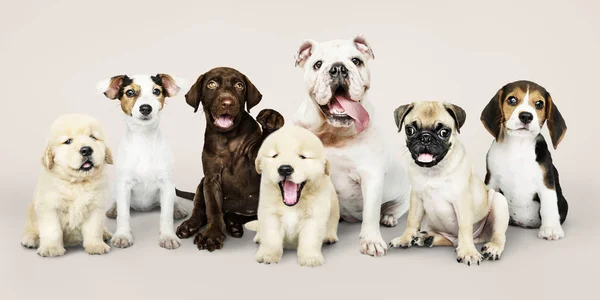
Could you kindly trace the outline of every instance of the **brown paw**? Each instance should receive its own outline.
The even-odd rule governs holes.
[[[217,250],[222,249],[225,236],[220,230],[214,230],[208,229],[197,234],[194,240],[194,244],[196,244],[199,250],[207,250],[210,252]]]
[[[226,229],[227,231],[232,237],[237,238],[241,238],[243,235],[244,234],[243,225],[238,223],[227,223],[226,225]]]
[[[176,235],[180,238],[186,239],[192,236],[198,232],[201,229],[202,225],[199,221],[194,218],[190,218],[182,223],[183,224],[179,225],[176,231]]]
[[[264,109],[258,114],[257,119],[258,122],[261,126],[263,130],[270,133],[284,126],[284,117],[278,112],[274,110],[268,109]]]

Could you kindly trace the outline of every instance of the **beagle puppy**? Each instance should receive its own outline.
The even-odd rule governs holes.
[[[495,138],[487,154],[487,173],[485,181],[489,188],[494,189],[504,194],[508,201],[511,225],[527,228],[540,228],[537,237],[548,240],[556,240],[564,237],[564,232],[561,226],[567,217],[568,205],[560,186],[558,172],[553,163],[546,141],[540,132],[546,120],[553,147],[556,149],[566,133],[566,124],[548,91],[540,85],[530,81],[516,81],[503,86],[490,101],[481,114],[481,120],[486,128]]]

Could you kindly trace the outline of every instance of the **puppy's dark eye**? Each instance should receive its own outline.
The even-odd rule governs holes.
[[[157,88],[156,87],[153,91],[153,93],[154,95],[159,96],[161,94],[161,90]]]
[[[507,103],[511,106],[513,106],[517,105],[517,99],[513,96],[512,96],[507,99]]]
[[[94,135],[90,135],[89,137],[95,140],[97,140],[97,139]]]
[[[235,88],[239,90],[243,90],[244,88],[244,84],[240,82],[238,82],[235,84]]]
[[[414,127],[410,126],[406,126],[406,128],[405,128],[407,136],[412,136],[416,133],[416,129]]]
[[[278,154],[275,154],[270,157],[272,158],[277,158],[278,156]]]
[[[300,158],[302,159],[306,159],[307,157],[303,155],[299,155]]]
[[[438,132],[439,136],[443,138],[447,138],[449,137],[451,132],[450,129],[442,128],[444,129],[442,129]]]
[[[133,97],[135,96],[135,92],[132,90],[127,90],[125,93],[127,97]]]
[[[71,144],[73,140],[71,139],[67,139],[64,143],[64,144],[69,145]]]
[[[320,60],[316,62],[313,66],[314,69],[316,70],[320,69],[322,65],[322,61]]]
[[[352,58],[352,62],[357,66],[361,66],[363,62],[358,58]]]
[[[541,100],[539,100],[535,102],[535,105],[536,109],[540,110],[541,109],[544,107],[544,102]]]
[[[216,89],[218,86],[218,84],[214,81],[212,80],[207,83],[207,88],[212,89]]]

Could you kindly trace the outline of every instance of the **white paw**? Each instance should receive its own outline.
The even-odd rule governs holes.
[[[110,250],[110,246],[107,244],[103,242],[99,243],[93,243],[86,245],[84,245],[85,252],[92,255],[100,255],[108,253]]]
[[[387,251],[387,246],[380,234],[364,234],[366,235],[361,234],[360,241],[360,253],[376,257],[380,257],[385,255]]]
[[[169,234],[171,235],[164,234],[159,237],[159,243],[160,247],[161,247],[172,250],[172,249],[176,249],[180,247],[181,243],[180,239],[175,235],[173,234]]]
[[[541,227],[538,233],[538,237],[542,239],[551,240],[555,240],[562,239],[564,236],[564,232],[561,226],[557,225],[558,226],[547,226]]]
[[[314,253],[316,254],[299,254],[298,257],[298,262],[301,266],[314,267],[320,266],[325,263],[325,259],[323,255],[319,253]]]
[[[39,238],[35,237],[37,236],[29,235],[25,235],[22,237],[21,244],[21,245],[27,248],[32,249],[39,247]]]
[[[260,247],[255,257],[257,262],[267,264],[275,263],[279,263],[281,259],[283,253],[283,249],[274,250],[274,251],[264,249],[264,247]]]
[[[500,259],[504,249],[504,247],[493,242],[488,242],[482,247],[481,251],[483,255],[483,258],[489,260],[498,260]]]
[[[123,233],[119,232],[116,232],[113,236],[111,240],[112,245],[119,248],[126,248],[132,246],[134,242],[133,239],[131,232],[127,232]]]
[[[482,256],[477,250],[474,245],[473,246],[467,247],[459,247],[456,249],[457,255],[457,262],[466,264],[466,265],[470,266],[475,264],[479,265],[483,258]]]
[[[52,257],[61,256],[65,254],[66,250],[63,246],[53,245],[48,246],[46,245],[45,245],[38,247],[37,254],[43,257]]]
[[[380,223],[384,226],[389,227],[393,227],[397,226],[398,222],[397,218],[396,218],[392,215],[383,215],[381,218]]]

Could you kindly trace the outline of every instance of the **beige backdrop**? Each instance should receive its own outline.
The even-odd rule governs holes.
[[[0,84],[4,106],[0,129],[3,142],[0,177],[3,202],[0,211],[0,294],[2,299],[164,299],[299,299],[309,297],[320,299],[401,299],[410,297],[460,299],[542,299],[571,297],[585,294],[587,299],[597,297],[598,253],[599,198],[593,193],[598,184],[598,98],[600,38],[599,1],[348,1],[111,1],[98,1],[14,1],[3,4],[0,13]],[[232,66],[247,74],[265,96],[253,115],[263,108],[273,108],[290,118],[303,96],[302,71],[294,68],[294,52],[303,38],[322,40],[351,37],[362,32],[373,47],[371,100],[377,108],[376,117],[385,119],[385,133],[396,148],[402,145],[391,114],[395,107],[416,100],[445,100],[462,106],[467,111],[467,122],[460,136],[479,175],[484,176],[486,152],[492,138],[481,125],[478,114],[503,83],[526,78],[544,85],[551,92],[570,129],[558,150],[552,152],[570,208],[563,241],[550,242],[537,239],[535,230],[509,228],[507,249],[501,261],[469,267],[456,263],[453,248],[392,250],[383,258],[370,258],[358,252],[359,225],[342,224],[339,243],[325,248],[326,265],[316,269],[299,268],[293,251],[286,252],[282,264],[266,266],[254,262],[255,246],[248,231],[242,239],[227,238],[224,250],[213,253],[199,252],[189,239],[176,252],[158,247],[158,212],[132,215],[135,245],[127,250],[115,249],[105,256],[89,256],[79,248],[70,249],[65,257],[45,260],[19,245],[27,205],[32,195],[49,124],[60,114],[78,111],[96,116],[106,129],[110,146],[116,149],[125,127],[118,103],[95,94],[95,84],[111,75],[164,72],[194,81],[198,75],[215,66]],[[205,123],[203,114],[193,114],[181,95],[167,101],[161,126],[176,156],[175,182],[181,188],[192,190],[201,177],[201,153]],[[406,223],[402,218],[400,227],[382,230],[385,240],[398,236]],[[115,229],[115,221],[108,221],[109,228]]]

